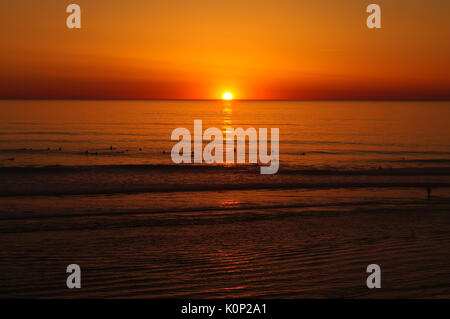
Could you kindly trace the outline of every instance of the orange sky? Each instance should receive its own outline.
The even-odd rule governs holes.
[[[393,1],[325,0],[157,0],[110,1],[106,0],[17,0],[0,2],[0,66],[0,98],[122,98],[217,99],[226,91],[232,92],[237,99],[450,99],[450,19],[450,0],[397,0]],[[374,2],[381,5],[383,30],[370,30],[365,26],[366,6]],[[65,7],[72,2],[82,7],[82,30],[67,30]]]

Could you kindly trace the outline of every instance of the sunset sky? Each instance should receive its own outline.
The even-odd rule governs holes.
[[[240,99],[450,99],[450,0],[391,0],[387,1],[329,0],[304,1],[300,0],[135,0],[131,1],[109,0],[12,0],[0,2],[0,66],[0,98],[133,98],[164,99],[219,99],[225,91]],[[66,6],[71,3],[80,4],[82,11],[82,29],[72,31],[66,27]],[[376,30],[366,28],[366,6],[371,3],[378,3],[382,9],[382,29]]]

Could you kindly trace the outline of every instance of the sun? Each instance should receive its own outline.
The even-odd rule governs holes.
[[[223,100],[231,100],[233,99],[233,95],[231,93],[227,92],[222,95]]]

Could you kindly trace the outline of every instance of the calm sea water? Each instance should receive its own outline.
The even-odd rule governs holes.
[[[254,102],[234,101],[230,102],[214,101],[193,102],[189,101],[0,101],[0,166],[17,166],[143,164],[171,164],[170,151],[174,143],[170,139],[172,130],[178,127],[187,127],[193,132],[193,120],[198,119],[203,120],[203,128],[216,127],[224,130],[229,127],[280,128],[280,156],[281,168],[298,167],[352,169],[387,167],[424,166],[448,166],[450,157],[450,102]]]

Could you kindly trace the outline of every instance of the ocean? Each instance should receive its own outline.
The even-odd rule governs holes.
[[[450,297],[450,102],[274,101],[5,101],[0,102],[0,296],[39,297],[291,297]],[[194,120],[203,120],[203,128],[280,128],[280,168],[276,175],[261,175],[257,164],[174,164],[169,156],[174,143],[170,138],[174,128],[185,127],[193,132]],[[384,288],[376,293],[365,286],[366,266],[373,263],[381,264]],[[72,263],[80,264],[83,275],[83,289],[67,290],[65,267]]]

